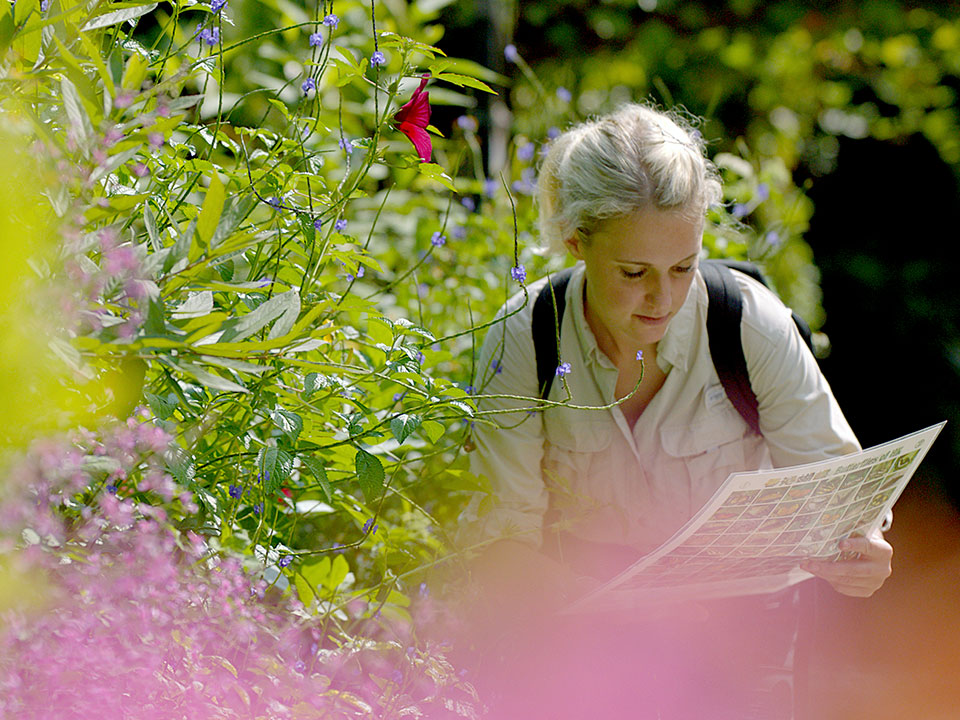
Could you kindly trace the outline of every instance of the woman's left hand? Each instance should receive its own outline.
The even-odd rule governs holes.
[[[867,536],[856,534],[840,541],[839,548],[847,557],[835,561],[821,560],[805,560],[799,564],[802,569],[829,582],[834,589],[843,594],[858,597],[869,597],[879,589],[892,572],[891,562],[894,548],[884,539],[882,532],[878,529]]]

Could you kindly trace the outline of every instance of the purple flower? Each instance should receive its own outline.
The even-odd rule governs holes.
[[[491,363],[491,369],[493,369],[496,374],[500,374],[503,369],[503,364],[498,359],[494,359]]]
[[[253,506],[253,510],[256,515],[260,515],[263,511],[263,503],[258,503]]]
[[[418,351],[415,359],[418,363],[422,364],[425,358],[424,353],[423,355],[422,351]]]
[[[642,350],[638,350],[636,356],[637,361],[643,361],[643,352]]]
[[[370,61],[370,65],[379,67],[386,64],[386,59],[382,51],[376,50],[372,55]]]
[[[398,402],[403,398],[404,394],[403,392],[398,392],[393,395],[393,400],[394,402]]]
[[[536,151],[536,146],[532,143],[526,143],[526,144],[517,149],[517,157],[523,161],[529,161],[533,159]]]
[[[229,0],[211,0],[210,5],[210,10],[215,13],[219,12],[227,6]]]
[[[40,7],[41,12],[45,12],[48,10],[49,6],[49,0],[41,0]]]
[[[322,218],[318,217],[313,221],[313,226],[316,231],[320,231],[322,226]]]
[[[231,498],[238,499],[242,496],[243,492],[242,486],[238,485],[231,484],[228,489],[228,493]]]
[[[768,183],[761,183],[757,186],[756,193],[756,197],[761,203],[769,198],[770,190]]]
[[[442,235],[439,230],[433,233],[431,240],[431,244],[435,247],[439,247],[443,246],[446,242],[446,236]]]
[[[525,283],[527,275],[526,270],[522,263],[512,268],[510,272],[512,278],[516,281],[521,284]]]
[[[352,153],[356,149],[351,140],[343,138],[341,138],[338,142],[339,147],[343,150],[348,153]]]
[[[271,196],[266,199],[266,203],[272,207],[276,208],[280,208],[280,199],[276,196]]]
[[[461,199],[461,203],[468,211],[472,212],[476,210],[476,203],[473,198],[469,196],[466,196]]]
[[[556,369],[555,373],[557,377],[563,377],[567,375],[571,370],[571,365],[567,362],[562,362]]]
[[[340,219],[335,222],[334,228],[338,232],[343,232],[347,227],[347,219]]]
[[[495,195],[498,185],[497,181],[493,179],[489,178],[484,181],[483,188],[484,188],[483,192],[486,197],[491,198]]]
[[[513,44],[508,44],[504,49],[504,56],[507,62],[516,63],[518,59],[518,54],[516,46]]]
[[[323,44],[323,37],[320,32],[316,32],[309,35],[309,45],[314,48]]]
[[[218,27],[214,27],[210,28],[206,28],[199,31],[198,35],[199,41],[205,43],[209,46],[214,46],[218,44],[220,38],[219,29]],[[198,24],[198,29],[201,27]]]
[[[765,238],[767,243],[773,247],[780,246],[782,239],[777,231],[771,231],[766,234]]]
[[[113,484],[110,484],[106,486],[106,488],[107,492],[111,494],[115,495],[117,491],[117,486]]]
[[[310,91],[316,89],[316,85],[315,81],[311,76],[302,83],[301,88],[304,94],[309,94]]]
[[[462,115],[457,118],[457,125],[463,130],[469,132],[475,132],[478,128],[477,120],[473,117],[468,115]]]
[[[339,22],[338,16],[334,14],[328,14],[322,19],[322,24],[335,30],[338,26]]]
[[[419,587],[419,593],[420,597],[427,597],[429,594],[429,590],[427,584],[424,582],[422,582]]]
[[[567,89],[563,87],[558,87],[556,91],[556,95],[562,102],[567,103],[571,102],[572,96],[571,92]]]
[[[552,140],[557,138],[560,134],[560,129],[552,125],[547,132],[547,137]]]
[[[455,226],[452,230],[452,234],[453,238],[458,239],[462,239],[466,237],[467,231],[465,227],[461,226]]]
[[[280,567],[285,567],[289,566],[292,560],[292,556],[288,555],[281,558],[278,563]]]
[[[348,281],[352,281],[356,278],[360,278],[364,277],[365,273],[364,266],[360,265],[362,266],[358,266],[356,276],[348,273],[346,277]]]
[[[153,132],[148,135],[148,141],[151,146],[157,149],[161,147],[164,143],[164,137],[163,133],[157,132]]]
[[[742,203],[737,203],[732,206],[731,213],[735,218],[742,218],[748,214],[748,209],[746,205]]]
[[[378,528],[378,524],[374,525],[374,518],[368,518],[365,522],[361,531],[365,534],[369,533],[374,534],[376,533]]]

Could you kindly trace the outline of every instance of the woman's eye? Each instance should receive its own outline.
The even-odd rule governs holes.
[[[621,271],[624,277],[634,279],[640,278],[645,274],[645,270],[640,270],[636,272],[632,272],[625,269],[626,268],[621,268]]]
[[[694,265],[689,266],[679,266],[674,268],[675,272],[682,273],[689,273],[694,269]]]

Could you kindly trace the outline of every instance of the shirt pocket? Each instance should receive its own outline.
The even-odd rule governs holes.
[[[688,469],[692,480],[703,479],[723,469],[728,473],[745,469],[748,427],[734,408],[721,405],[698,416],[692,422],[682,425],[663,426],[660,431],[661,446],[666,454],[682,461]]]

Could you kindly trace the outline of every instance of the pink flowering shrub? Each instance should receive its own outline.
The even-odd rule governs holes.
[[[80,431],[71,442],[38,442],[11,470],[2,516],[7,552],[22,577],[43,578],[42,606],[6,610],[0,623],[0,718],[63,720],[84,718],[161,720],[230,718],[477,717],[474,692],[433,649],[408,648],[369,627],[363,638],[332,632],[328,620],[305,613],[302,604],[247,572],[238,558],[215,555],[201,535],[177,531],[176,524],[197,510],[190,493],[181,491],[161,466],[170,437],[150,421],[141,417],[94,432]],[[12,540],[19,535],[28,546],[18,553]]]

